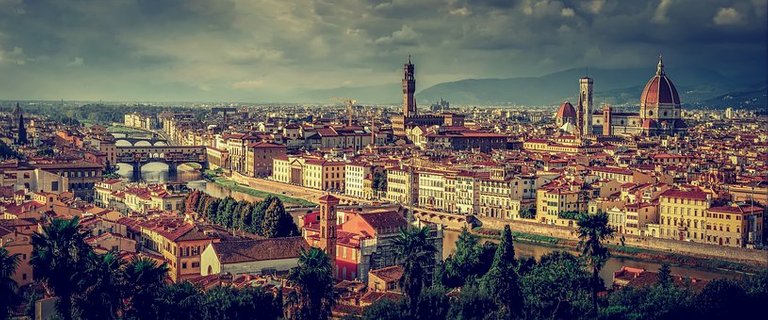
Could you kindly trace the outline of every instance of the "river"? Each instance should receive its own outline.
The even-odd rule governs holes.
[[[169,177],[167,165],[160,163],[150,163],[143,166],[141,175],[143,180],[150,183],[169,182],[186,182],[189,188],[201,190],[213,196],[221,198],[231,196],[237,200],[244,200],[252,202],[260,201],[261,199],[244,193],[233,191],[202,179],[201,171],[184,165],[178,167],[176,177]],[[607,262],[600,275],[608,287],[612,282],[612,273],[624,266],[643,268],[650,271],[657,271],[661,265],[654,262],[631,259],[623,257],[611,257]],[[738,273],[719,272],[680,266],[671,266],[672,274],[708,280],[719,278],[735,278],[740,277]],[[566,250],[527,242],[515,242],[515,253],[520,257],[533,257],[538,260],[542,256],[557,250]],[[455,249],[457,239],[460,231],[445,230],[443,242],[443,259],[447,258]],[[118,173],[122,176],[130,179],[132,175],[132,166],[125,164],[119,164]],[[574,250],[567,250],[575,254],[577,254]]]
[[[613,272],[618,270],[623,266],[627,266],[639,268],[643,268],[649,271],[657,271],[662,265],[654,262],[637,260],[623,257],[610,257],[600,274],[607,287],[612,284]],[[678,266],[670,266],[672,275],[681,275],[694,278],[708,280],[719,278],[739,278],[740,274],[733,272],[721,272],[705,270],[690,267]],[[552,247],[544,245],[518,241],[514,243],[515,252],[518,257],[532,257],[538,260],[543,256],[554,251],[560,251],[565,250],[577,255],[577,251]],[[460,231],[444,230],[443,247],[443,258],[446,258],[455,251],[457,241]],[[487,241],[496,241],[494,240],[484,240]]]
[[[260,201],[262,199],[240,192],[232,191],[217,184],[209,182],[203,179],[200,170],[191,167],[187,165],[178,165],[176,177],[169,176],[167,165],[162,163],[149,163],[141,167],[141,177],[144,182],[152,183],[179,182],[187,183],[188,188],[204,191],[210,195],[220,198],[230,196],[237,200],[244,200],[252,202]],[[131,165],[119,163],[118,174],[128,179],[132,179],[133,168]]]

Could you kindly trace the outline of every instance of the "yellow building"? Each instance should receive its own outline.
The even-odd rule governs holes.
[[[410,205],[412,200],[416,200],[418,197],[418,185],[414,182],[417,178],[415,173],[411,174],[411,169],[407,167],[395,167],[387,169],[387,193],[386,198],[391,201],[406,205]]]
[[[536,215],[537,219],[542,223],[566,226],[575,226],[575,220],[568,216],[570,214],[587,211],[587,200],[582,198],[579,186],[567,184],[561,184],[558,180],[549,184],[543,186],[537,190],[536,203],[537,210]]]
[[[345,179],[344,191],[346,195],[364,199],[372,199],[374,196],[374,192],[372,182],[374,170],[374,166],[366,163],[358,162],[354,162],[346,164],[344,173]]]
[[[763,218],[764,208],[751,205],[733,205],[729,206],[712,207],[706,210],[706,242],[712,244],[723,246],[738,247],[744,247],[762,244]]]
[[[445,172],[424,169],[420,169],[417,174],[418,184],[418,206],[429,209],[438,210],[442,210],[444,205],[445,185]]]
[[[168,275],[173,282],[198,277],[201,273],[201,255],[203,251],[213,240],[194,225],[184,221],[180,218],[161,217],[149,220],[141,223],[141,241],[142,251],[162,258],[168,265]]]
[[[706,242],[706,219],[705,212],[710,207],[711,199],[711,195],[697,189],[685,190],[670,189],[660,194],[659,201],[660,233],[659,237],[684,241]]]
[[[344,191],[345,175],[345,169],[346,163],[342,161],[334,161],[322,159],[306,159],[304,163],[302,175],[302,185],[305,187],[322,190]]]

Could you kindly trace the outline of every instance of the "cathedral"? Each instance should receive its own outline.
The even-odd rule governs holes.
[[[578,102],[575,108],[567,102],[562,105],[556,114],[556,124],[563,130],[580,135],[642,135],[646,136],[667,135],[674,135],[684,133],[687,127],[682,118],[682,113],[679,95],[673,83],[666,75],[662,58],[660,56],[655,75],[647,82],[640,96],[640,112],[615,112],[611,106],[607,105],[600,110],[592,111],[592,78],[580,78],[580,93]],[[570,122],[574,126],[567,126]]]

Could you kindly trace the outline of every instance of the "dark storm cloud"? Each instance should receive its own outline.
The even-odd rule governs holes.
[[[420,88],[441,81],[469,78],[535,75],[586,65],[617,68],[653,65],[656,55],[663,52],[670,67],[703,67],[732,74],[765,69],[766,0],[660,0],[656,1],[576,0],[293,0],[50,0],[46,1],[0,0],[0,98],[58,98],[255,99],[259,100],[286,99],[292,90],[389,83],[397,81],[400,64],[411,53],[419,66]]]

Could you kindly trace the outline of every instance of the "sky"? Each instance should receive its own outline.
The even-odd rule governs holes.
[[[500,78],[541,75],[574,67],[630,68],[655,65],[661,52],[667,66],[706,68],[731,76],[766,71],[767,0],[508,0],[89,0],[0,0],[0,99],[105,100],[136,101],[290,101],[292,95],[307,90],[398,83],[402,75],[402,65],[410,54],[416,66],[419,90],[440,82],[472,78]]]

